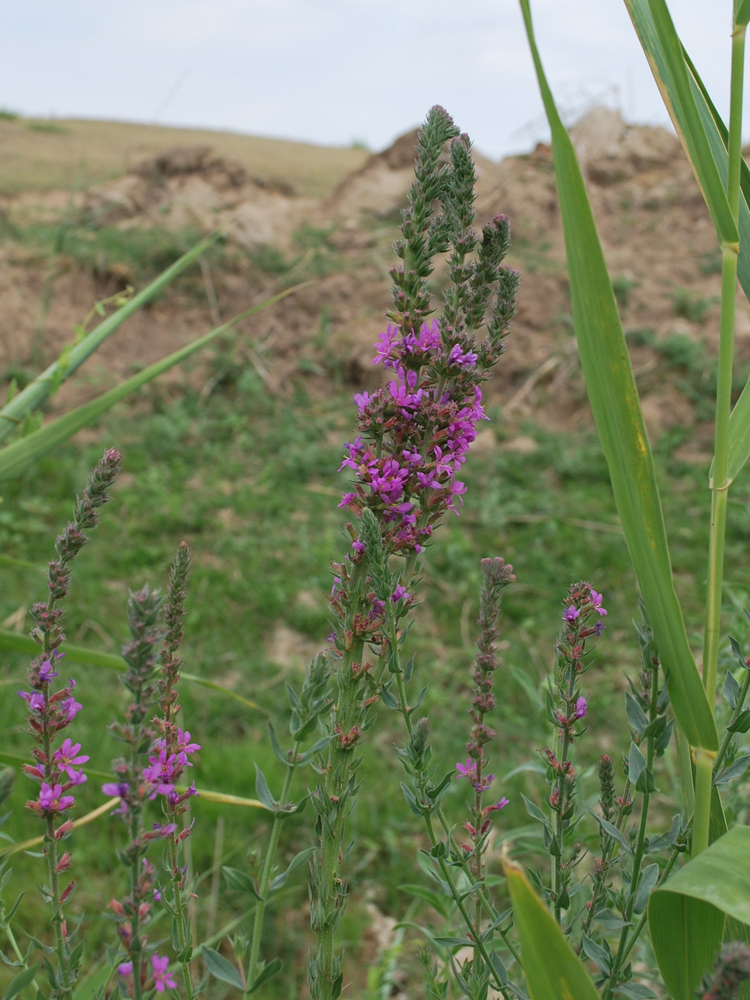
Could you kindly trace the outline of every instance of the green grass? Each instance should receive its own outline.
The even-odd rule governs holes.
[[[183,655],[186,670],[224,682],[262,705],[283,733],[286,715],[284,684],[301,678],[303,656],[273,661],[274,637],[283,625],[302,647],[321,648],[329,631],[325,595],[330,587],[329,561],[346,553],[337,500],[347,476],[335,473],[355,417],[349,395],[333,390],[325,400],[308,397],[301,382],[291,402],[270,397],[253,369],[240,367],[206,401],[191,392],[165,402],[158,392],[143,395],[137,422],[125,406],[112,413],[84,445],[69,444],[5,490],[0,512],[0,552],[35,564],[39,569],[3,569],[0,622],[44,594],[43,568],[89,469],[105,445],[122,449],[125,470],[90,544],[77,561],[66,626],[70,640],[116,651],[127,635],[124,610],[128,587],[163,583],[178,542],[188,540],[195,558]],[[522,430],[539,448],[521,457],[507,447],[500,412],[493,413],[494,437],[466,464],[467,499],[460,517],[450,515],[426,553],[421,605],[410,641],[417,662],[415,688],[429,684],[423,710],[430,716],[438,769],[452,769],[465,755],[480,557],[500,554],[514,565],[517,581],[504,599],[496,726],[501,736],[491,747],[493,769],[511,802],[498,827],[505,830],[527,825],[519,792],[540,799],[539,777],[526,772],[504,782],[501,777],[525,761],[539,762],[538,751],[548,739],[538,692],[551,661],[566,588],[572,580],[589,579],[605,596],[608,626],[583,687],[589,697],[589,733],[580,743],[584,797],[596,794],[593,764],[626,724],[622,705],[623,669],[636,673],[637,646],[630,621],[637,611],[636,587],[617,522],[604,460],[591,433],[552,434],[530,425]],[[367,955],[365,897],[398,919],[410,901],[398,886],[413,881],[415,860],[423,839],[397,787],[403,774],[391,747],[404,739],[399,722],[382,707],[366,753],[363,793],[352,821],[351,902],[341,935],[351,943],[350,974],[359,983],[358,955]],[[203,746],[194,771],[197,786],[252,797],[256,761],[277,789],[282,775],[268,744],[265,717],[211,691],[183,685],[184,724]],[[677,584],[692,639],[698,649],[706,543],[706,470],[678,462],[667,439],[656,448]],[[98,951],[113,931],[104,914],[108,900],[123,889],[111,849],[122,833],[116,822],[103,820],[72,839],[80,887],[71,912],[85,911],[87,948]],[[90,767],[106,773],[119,748],[103,728],[123,707],[123,691],[115,674],[70,663],[85,709],[75,722],[75,737],[91,755]],[[223,807],[197,799],[191,847],[196,872],[211,870],[218,818],[225,817],[224,862],[242,868],[252,847],[262,847],[269,826],[259,811]],[[309,935],[303,871],[284,890],[289,916],[274,908],[266,932],[266,953],[287,959],[292,969],[268,996],[300,997]],[[727,550],[728,578],[735,587],[732,622],[750,584],[744,556],[750,532],[746,488],[739,482]],[[5,900],[28,888],[18,919],[23,927],[38,926],[42,906],[33,885],[42,879],[36,859],[17,857]],[[0,699],[5,752],[28,754],[21,699]],[[18,840],[34,834],[36,823],[22,805],[34,787],[21,775],[17,780],[5,829]],[[286,825],[281,856],[287,859],[309,842],[310,815],[304,813]],[[218,928],[251,904],[236,893],[223,891]],[[7,656],[0,677],[11,693],[22,683],[24,659]],[[79,794],[83,810],[101,803],[100,781],[92,778]],[[461,824],[464,798],[458,784],[448,795],[447,812]],[[205,933],[206,884],[200,891],[199,940]]]

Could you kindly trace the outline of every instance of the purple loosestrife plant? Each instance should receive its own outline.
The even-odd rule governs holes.
[[[87,780],[80,766],[90,759],[69,736],[61,737],[82,707],[74,693],[75,682],[71,679],[55,691],[65,635],[62,625],[63,610],[56,605],[68,595],[71,579],[70,563],[88,540],[87,532],[99,522],[98,509],[110,499],[109,490],[120,470],[121,456],[116,450],[108,450],[94,469],[81,496],[76,498],[73,519],[55,542],[57,558],[48,564],[48,601],[34,604],[30,610],[35,625],[30,634],[42,650],[31,663],[28,678],[30,690],[18,692],[28,706],[29,731],[36,744],[33,749],[34,764],[24,766],[24,772],[39,784],[39,793],[26,804],[44,823],[44,847],[49,881],[42,891],[51,908],[57,958],[52,997],[71,998],[80,962],[82,942],[71,950],[63,908],[75,886],[74,880],[61,889],[60,876],[70,868],[72,857],[69,851],[60,852],[61,843],[74,827],[68,815],[75,803],[74,789]]]
[[[602,595],[594,590],[588,582],[580,582],[569,588],[562,617],[563,625],[556,647],[555,667],[548,695],[548,713],[557,735],[554,747],[547,747],[543,750],[552,787],[549,802],[553,816],[552,830],[545,824],[545,843],[552,858],[552,882],[549,895],[557,921],[562,922],[562,913],[570,907],[570,888],[573,870],[580,861],[582,848],[578,842],[574,843],[566,859],[564,846],[577,825],[575,800],[576,774],[570,755],[573,743],[584,731],[582,721],[588,713],[588,704],[579,687],[580,677],[588,667],[590,658],[587,642],[601,635],[605,626],[600,619],[608,613],[602,606]]]
[[[155,899],[156,870],[149,856],[152,841],[164,839],[177,832],[176,822],[155,823],[147,829],[145,815],[149,801],[162,796],[175,807],[185,797],[176,792],[174,781],[174,761],[155,746],[155,733],[151,723],[151,714],[158,698],[158,655],[162,632],[160,614],[163,601],[159,593],[147,587],[131,595],[128,604],[128,615],[131,638],[121,651],[128,667],[121,678],[130,698],[124,721],[112,724],[112,731],[125,745],[125,754],[114,763],[115,781],[102,786],[105,794],[120,797],[116,811],[128,830],[128,843],[116,853],[129,872],[129,890],[121,900],[114,899],[109,906],[119,919],[118,936],[127,956],[128,975],[121,975],[121,987],[125,993],[139,1000],[148,987],[145,957],[147,939],[145,933]]]
[[[192,937],[184,895],[184,866],[182,862],[182,844],[191,833],[191,825],[179,831],[180,818],[188,809],[191,796],[196,794],[194,781],[185,792],[175,788],[188,767],[193,767],[189,757],[201,747],[191,740],[190,732],[183,731],[176,722],[181,709],[178,699],[178,685],[182,663],[179,650],[183,635],[187,589],[191,565],[191,552],[186,543],[182,541],[171,569],[164,611],[165,633],[159,656],[160,674],[157,682],[160,714],[152,721],[160,736],[152,745],[148,768],[144,769],[144,778],[174,786],[162,799],[164,818],[163,830],[167,848],[166,855],[170,892],[155,890],[159,901],[171,914],[173,922],[173,936],[179,945],[178,961],[181,965],[187,1000],[193,1000],[195,993],[191,971]],[[163,991],[166,985],[175,986],[165,980],[156,980],[156,990]],[[156,954],[152,958],[156,970]],[[166,957],[158,961],[168,963]]]
[[[471,859],[471,867],[475,882],[483,882],[485,877],[484,857],[493,816],[508,804],[508,799],[503,797],[486,806],[484,796],[495,776],[487,773],[487,760],[486,747],[495,738],[496,732],[486,724],[486,717],[496,706],[493,688],[498,663],[496,645],[499,634],[497,625],[503,588],[515,579],[511,566],[505,564],[503,558],[484,558],[481,563],[482,579],[480,605],[478,650],[473,677],[474,691],[470,712],[472,726],[467,747],[468,758],[465,765],[457,764],[457,770],[473,789],[473,799],[470,803],[470,819],[464,824],[472,842],[464,846]],[[475,894],[474,935],[477,940],[481,932],[482,902]]]
[[[335,567],[330,602],[335,621],[331,638],[336,665],[337,692],[329,728],[332,737],[327,756],[319,761],[321,780],[311,799],[317,811],[316,832],[321,846],[311,865],[311,923],[318,937],[318,949],[308,965],[312,1000],[335,1000],[342,986],[341,957],[334,954],[335,931],[346,904],[347,889],[342,869],[349,849],[345,847],[345,823],[359,789],[357,775],[363,739],[374,720],[368,708],[379,698],[403,714],[411,739],[414,728],[404,689],[414,664],[401,665],[400,649],[406,633],[399,627],[414,601],[416,561],[447,511],[458,512],[466,488],[459,477],[479,421],[485,419],[480,386],[502,355],[504,338],[513,312],[519,275],[501,264],[509,247],[509,222],[501,215],[484,227],[480,238],[474,230],[474,172],[469,143],[442,108],[432,108],[418,140],[415,174],[395,251],[401,262],[390,270],[394,286],[390,325],[380,339],[374,363],[382,365],[390,377],[385,389],[357,395],[358,435],[348,446],[342,467],[353,471],[355,479],[339,505],[354,517],[346,526],[352,551]],[[434,319],[428,282],[436,256],[448,254],[448,284],[440,317]]]

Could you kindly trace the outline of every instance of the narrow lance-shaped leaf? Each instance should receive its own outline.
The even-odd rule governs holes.
[[[573,951],[553,917],[534,892],[520,866],[506,859],[504,867],[513,908],[514,920],[520,941],[523,968],[532,1000],[599,1000],[599,995],[586,968]]]
[[[552,136],[553,154],[565,240],[575,329],[592,412],[608,465],[613,491],[627,544],[663,663],[669,674],[669,690],[674,711],[691,745],[711,750],[718,749],[718,737],[712,712],[687,640],[682,612],[674,590],[666,534],[654,466],[621,323],[588,198],[572,143],[562,124],[546,80],[535,43],[528,0],[521,0],[523,15]]]
[[[122,323],[140,308],[150,301],[213,244],[220,237],[221,233],[214,233],[192,248],[131,299],[99,324],[80,343],[73,345],[67,353],[63,367],[59,360],[53,363],[0,410],[0,441],[7,437],[28,414],[40,408],[54,384],[74,373]]]
[[[241,321],[269,307],[301,287],[297,285],[266,300],[213,330],[146,369],[88,403],[68,413],[37,431],[11,444],[0,452],[0,480],[11,478],[19,475],[41,456],[61,444],[80,429],[94,422],[104,413],[118,402],[174,365],[179,363],[237,325]]]

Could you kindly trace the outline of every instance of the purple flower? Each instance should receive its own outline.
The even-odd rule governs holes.
[[[590,594],[590,600],[593,607],[598,613],[600,615],[607,615],[607,610],[601,607],[602,598],[602,594],[595,592],[592,587]]]
[[[457,762],[456,767],[459,773],[472,783],[476,780],[477,773],[476,762],[470,758],[468,758],[465,765]]]
[[[574,719],[581,719],[587,715],[587,700],[583,697],[578,697],[576,704],[576,709],[574,715]]]
[[[73,765],[79,765],[87,762],[90,758],[86,755],[76,756],[81,748],[81,744],[77,743],[73,744],[70,738],[66,738],[62,745],[53,755],[53,760],[58,766],[61,771],[65,771],[76,784],[86,780],[85,776],[77,780],[78,773],[73,770]]]
[[[117,967],[117,971],[119,975],[123,976],[127,976],[132,975],[132,968],[133,970],[132,962],[128,962],[120,963]]]
[[[580,608],[576,608],[575,606],[569,606],[565,611],[563,615],[563,620],[570,622],[575,621],[579,617],[580,613]]]
[[[178,985],[168,970],[169,962],[168,956],[160,957],[156,952],[152,957],[152,961],[154,973],[154,984],[157,992],[164,992],[167,987],[174,989]]]
[[[492,811],[498,811],[502,809],[509,804],[509,799],[502,797],[498,802],[488,806],[483,809],[483,813],[487,814]]]
[[[46,659],[42,664],[39,670],[38,677],[41,682],[46,683],[58,676],[57,672],[52,669],[52,663],[50,659]],[[55,652],[51,655],[57,658],[61,658],[65,655]]]
[[[43,782],[41,788],[38,798],[38,810],[42,812],[61,812],[71,807],[75,801],[73,795],[63,795],[64,790],[62,786],[57,784],[50,786],[47,782]]]
[[[358,539],[352,542],[352,547],[358,554],[362,554],[365,551],[366,547],[365,543]]]
[[[31,693],[18,690],[18,695],[29,703],[30,708],[32,711],[39,712],[43,711],[46,703],[45,695],[39,692],[35,692]]]
[[[111,782],[102,786],[102,792],[109,796],[114,797],[127,798],[129,791],[129,785],[127,782],[117,783]]]
[[[410,596],[403,585],[399,585],[394,591],[390,598],[393,603],[395,603],[402,599],[409,599]]]

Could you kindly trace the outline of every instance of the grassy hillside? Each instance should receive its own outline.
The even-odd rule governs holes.
[[[85,188],[122,175],[134,161],[145,155],[155,154],[169,147],[188,145],[210,145],[216,154],[233,156],[241,162],[251,176],[263,180],[282,180],[288,182],[301,194],[316,197],[326,196],[344,176],[361,165],[369,154],[361,149],[337,148],[209,130],[171,128],[159,125],[79,120],[42,120],[8,116],[0,118],[0,195],[11,195],[24,191]]]

